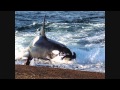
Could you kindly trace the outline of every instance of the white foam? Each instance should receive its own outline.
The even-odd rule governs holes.
[[[22,59],[26,60],[27,59],[29,58],[27,57],[22,57]]]
[[[104,31],[102,32],[95,33],[95,35],[91,36],[88,35],[88,32],[93,30],[94,28],[103,27],[104,27],[104,24],[88,24],[90,25],[89,27],[85,27],[74,32],[67,32],[67,29],[63,30],[63,32],[59,30],[54,32],[46,32],[46,36],[51,39],[57,41],[66,45],[67,45],[72,52],[75,52],[77,57],[75,62],[71,61],[71,63],[70,63],[67,61],[61,60],[61,57],[59,56],[55,58],[54,58],[53,62],[55,63],[51,64],[49,61],[43,60],[35,60],[35,66],[40,65],[48,66],[52,67],[65,68],[79,70],[95,71],[98,72],[105,72],[105,42],[96,44],[95,44],[91,42],[98,41],[96,40],[104,39],[105,37]],[[15,38],[15,56],[20,55],[19,53],[21,50],[22,49],[26,48],[33,39],[37,34],[36,34],[32,32],[17,32]],[[81,40],[86,40],[92,43],[82,45],[81,43],[79,44],[76,43],[80,41]],[[59,29],[63,27],[64,27],[65,24],[59,24],[59,23],[55,26],[56,28],[60,25],[60,27],[59,28]],[[22,61],[16,61],[16,64],[23,64],[24,60]],[[57,54],[58,52],[56,51],[54,51],[56,52],[52,51]],[[70,28],[68,27],[67,27],[67,23],[65,28]],[[36,40],[34,42],[38,40],[38,38],[36,38]],[[25,44],[27,43],[28,45]]]
[[[33,22],[32,26],[33,25],[39,24],[37,22]]]
[[[34,57],[30,62],[30,66],[35,66],[35,64]]]

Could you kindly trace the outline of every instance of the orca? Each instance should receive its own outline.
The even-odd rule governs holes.
[[[34,57],[35,58],[46,60],[49,60],[50,62],[56,58],[56,60],[58,59],[62,60],[66,60],[70,61],[74,59],[76,59],[76,54],[75,52],[71,52],[69,48],[63,44],[48,38],[47,37],[45,33],[45,20],[46,16],[45,14],[43,21],[43,25],[40,31],[38,36],[35,37],[28,47],[24,52],[22,58],[26,60],[25,65],[29,65],[30,63],[30,59],[31,61]]]

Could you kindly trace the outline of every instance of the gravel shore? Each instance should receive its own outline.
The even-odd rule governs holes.
[[[105,73],[92,72],[84,71],[73,70],[67,69],[54,68],[46,67],[39,67],[33,66],[19,65],[15,65],[15,79],[105,79]]]

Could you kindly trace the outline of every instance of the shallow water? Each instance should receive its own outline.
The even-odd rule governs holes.
[[[35,65],[38,66],[43,66],[41,65],[53,67],[67,68],[71,69],[88,71],[101,72],[105,72],[105,12],[103,11],[28,11],[16,11],[15,14],[15,57],[20,54],[18,53],[25,48],[26,48],[36,35],[38,35],[39,32],[35,31],[39,28],[41,28],[43,20],[44,15],[46,14],[46,36],[49,38],[64,44],[72,51],[76,52],[77,56],[76,61],[75,61],[72,63],[61,64],[59,63],[49,64],[46,60],[46,62],[41,61],[43,60],[35,60]],[[16,64],[23,64],[23,61],[17,61]]]

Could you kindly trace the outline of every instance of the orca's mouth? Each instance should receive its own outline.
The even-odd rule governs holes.
[[[66,55],[60,59],[65,60],[63,59],[71,61],[72,59],[76,59],[76,53],[74,51],[71,57],[71,55]]]

